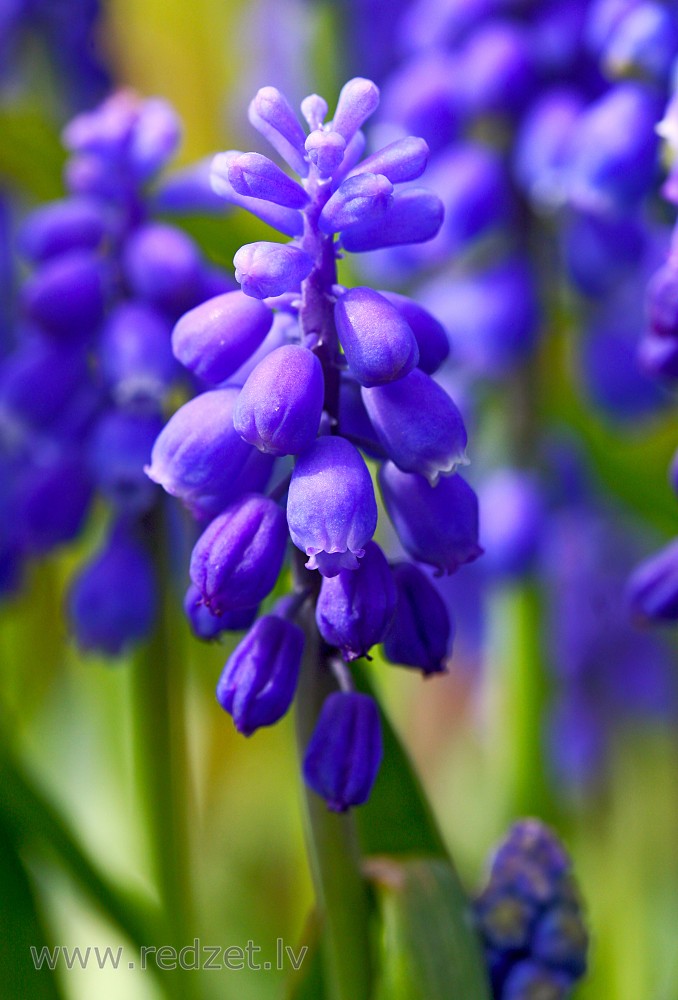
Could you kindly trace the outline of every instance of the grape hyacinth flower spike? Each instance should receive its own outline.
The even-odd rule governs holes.
[[[476,923],[484,941],[494,1000],[525,1000],[529,997],[543,997],[549,1000],[565,1000],[578,980],[585,974],[587,963],[588,936],[569,856],[553,832],[537,819],[526,819],[514,824],[492,859],[488,882],[474,903]]]
[[[288,242],[259,241],[240,248],[233,259],[240,289],[206,301],[180,318],[173,332],[174,355],[210,388],[173,415],[156,442],[148,474],[207,523],[192,555],[188,610],[195,633],[209,638],[219,633],[219,618],[247,612],[271,593],[284,562],[287,538],[291,540],[294,592],[264,611],[229,659],[218,687],[218,701],[246,736],[285,715],[297,686],[303,647],[320,650],[319,670],[340,688],[316,705],[303,769],[308,784],[337,812],[365,802],[382,759],[379,712],[371,696],[356,692],[349,666],[389,636],[404,568],[392,569],[382,549],[373,541],[378,513],[372,474],[364,455],[390,459],[400,478],[392,484],[394,519],[404,545],[410,545],[409,520],[425,516],[428,526],[420,546],[443,553],[443,567],[449,572],[478,555],[476,497],[468,485],[451,486],[458,465],[466,463],[466,429],[457,407],[432,376],[449,352],[443,328],[428,312],[407,298],[366,287],[344,288],[337,280],[337,261],[343,254],[426,241],[439,231],[444,210],[438,198],[416,184],[429,158],[427,144],[416,136],[400,139],[364,158],[363,124],[377,107],[380,92],[371,81],[357,77],[343,87],[331,122],[324,99],[312,94],[301,103],[306,130],[285,97],[274,87],[263,87],[250,103],[249,120],[277,152],[281,164],[263,155],[230,150],[214,157],[211,176],[214,192],[279,229]],[[389,658],[436,673],[449,652],[451,625],[428,579],[420,585],[433,591],[425,636],[394,632],[387,647]],[[315,633],[310,643],[294,622],[296,615]],[[251,470],[265,469],[256,486]]]

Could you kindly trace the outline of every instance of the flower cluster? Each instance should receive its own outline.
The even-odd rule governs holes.
[[[569,857],[553,832],[537,820],[523,820],[514,825],[492,859],[488,883],[474,903],[476,923],[485,945],[494,1000],[527,1000],[532,997],[547,1000],[566,1000],[574,985],[585,973],[588,939]]]
[[[461,4],[416,0],[402,14],[397,31],[402,63],[384,79],[379,137],[395,137],[413,131],[427,140],[432,153],[428,182],[445,204],[445,221],[437,238],[426,246],[401,248],[389,254],[378,272],[403,272],[443,270],[428,277],[418,297],[443,320],[458,358],[476,375],[495,379],[508,372],[533,349],[541,323],[540,305],[562,301],[570,318],[575,310],[584,334],[576,351],[582,377],[591,399],[615,416],[635,416],[655,409],[665,398],[638,365],[637,350],[644,323],[642,304],[646,282],[664,254],[669,233],[653,206],[661,173],[657,128],[672,91],[671,69],[678,54],[678,12],[660,0],[585,0],[575,3],[501,4],[486,0]],[[661,127],[666,135],[675,133],[675,111],[670,108]],[[648,369],[662,362],[645,351]],[[675,189],[675,174],[665,190]]]
[[[391,566],[374,538],[378,513],[372,478],[364,455],[378,462],[382,501],[410,557],[448,574],[479,556],[476,495],[455,469],[465,463],[466,431],[457,406],[431,376],[449,353],[444,330],[430,314],[408,298],[363,287],[346,288],[337,283],[337,260],[342,253],[424,242],[439,232],[443,211],[439,198],[414,184],[427,164],[428,148],[424,140],[406,136],[365,157],[362,125],[376,109],[380,95],[374,83],[357,77],[343,87],[331,122],[323,98],[311,94],[301,104],[307,132],[283,95],[274,87],[261,88],[250,105],[249,119],[297,176],[296,180],[263,154],[231,151],[217,155],[212,166],[212,186],[225,200],[249,209],[291,238],[288,243],[258,242],[240,248],[233,263],[241,290],[217,296],[185,314],[173,329],[174,354],[207,388],[172,416],[154,446],[149,476],[183,501],[206,526],[193,551],[186,607],[196,633],[209,638],[222,630],[247,628],[280,577],[290,538],[294,548],[294,591],[257,620],[229,658],[218,686],[218,700],[246,735],[286,713],[294,694],[304,648],[303,634],[293,619],[314,600],[323,661],[336,671],[340,688],[325,701],[304,761],[305,780],[337,811],[366,801],[382,755],[378,713],[372,699],[354,690],[346,665],[382,641],[388,658],[431,674],[443,670],[452,632],[448,614],[430,578],[412,562]]]
[[[659,378],[672,384],[678,376],[678,225],[674,228],[667,258],[654,274],[647,291],[647,318],[648,326],[641,348],[641,357],[648,369]],[[674,539],[660,551],[649,557],[636,568],[629,581],[627,596],[633,613],[639,620],[663,623],[678,621],[678,540]],[[661,192],[668,202],[678,206],[678,90],[670,103],[657,131],[666,143],[671,170]],[[678,458],[674,458],[670,472],[670,479],[674,492],[678,492]]]
[[[148,633],[153,617],[155,586],[150,558],[142,540],[144,521],[159,495],[142,471],[163,423],[162,411],[169,392],[183,374],[171,351],[171,328],[182,311],[230,284],[206,266],[193,242],[177,228],[152,220],[148,184],[172,155],[181,133],[174,111],[162,100],[144,100],[122,91],[93,111],[80,114],[65,129],[64,140],[72,155],[65,170],[69,196],[35,210],[24,222],[18,235],[19,249],[33,270],[21,289],[15,347],[0,363],[0,445],[2,525],[0,543],[0,585],[7,590],[17,585],[20,566],[30,555],[41,555],[78,535],[97,493],[107,500],[113,513],[109,534],[99,553],[74,581],[69,600],[70,618],[81,645],[113,654]]]
[[[659,726],[672,724],[678,702],[678,687],[672,653],[661,637],[630,620],[622,595],[629,572],[647,545],[647,533],[637,519],[604,497],[570,443],[557,442],[544,459],[544,474],[512,468],[498,468],[478,477],[478,492],[482,521],[481,541],[486,555],[458,584],[453,577],[443,587],[441,596],[458,610],[457,648],[461,659],[479,665],[473,680],[486,678],[490,665],[484,658],[495,653],[490,636],[493,602],[508,589],[523,587],[536,594],[543,630],[539,650],[549,685],[542,719],[537,720],[539,743],[544,743],[555,796],[562,800],[598,793],[608,777],[613,745],[625,726]]]
[[[74,108],[86,107],[103,98],[110,85],[109,73],[97,48],[97,31],[103,7],[99,0],[15,0],[3,3],[0,12],[0,85],[7,76],[16,84],[17,69],[25,50],[37,39],[41,42],[54,68],[56,78],[65,80],[68,91],[69,105]]]

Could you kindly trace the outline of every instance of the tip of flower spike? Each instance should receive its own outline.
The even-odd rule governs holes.
[[[374,112],[378,106],[380,97],[379,89],[374,82],[365,78],[357,77],[348,81],[344,86],[341,91],[332,125],[333,130],[342,135],[347,143],[362,125]]]

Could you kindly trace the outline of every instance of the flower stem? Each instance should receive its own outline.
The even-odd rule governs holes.
[[[357,832],[352,814],[338,815],[329,811],[324,802],[310,790],[306,789],[306,823],[311,867],[324,933],[326,979],[330,985],[332,1000],[368,1000],[371,994],[370,913],[367,887],[361,875]],[[309,740],[325,696],[337,687],[322,658],[319,638],[314,624],[312,611],[306,611],[306,652],[296,702],[297,735],[301,756]]]
[[[160,591],[158,617],[152,636],[136,657],[133,676],[136,722],[136,741],[138,769],[152,847],[156,879],[165,917],[165,931],[172,946],[178,951],[193,940],[190,883],[190,855],[187,819],[191,812],[191,791],[189,782],[184,719],[185,697],[181,643],[176,627],[175,601],[171,592],[172,578],[168,562],[163,513],[159,505],[148,518]],[[196,975],[190,970],[182,976],[179,971],[168,978],[168,985],[185,1000],[194,993]]]

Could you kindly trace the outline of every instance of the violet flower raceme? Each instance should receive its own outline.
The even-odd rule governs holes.
[[[147,473],[208,523],[194,550],[186,606],[194,632],[209,639],[221,631],[219,622],[266,599],[277,582],[288,536],[293,544],[294,591],[254,624],[227,664],[217,696],[243,733],[274,722],[289,708],[298,672],[301,634],[292,621],[312,595],[317,596],[315,648],[337,676],[341,690],[325,700],[306,754],[304,772],[308,784],[337,811],[366,801],[381,759],[380,717],[371,697],[354,692],[346,665],[388,638],[398,596],[396,581],[406,570],[392,570],[374,538],[378,513],[371,471],[364,458],[391,458],[402,470],[388,493],[397,528],[406,547],[411,534],[409,519],[423,517],[433,534],[420,542],[429,558],[440,539],[433,538],[443,510],[445,523],[441,565],[450,572],[479,555],[474,492],[454,474],[465,459],[466,431],[459,409],[432,377],[450,350],[441,324],[413,299],[367,287],[344,288],[337,281],[337,259],[344,253],[426,241],[439,230],[444,212],[439,198],[413,185],[425,168],[429,150],[422,138],[404,137],[362,159],[365,142],[361,127],[378,106],[379,91],[371,81],[356,77],[342,88],[333,120],[326,122],[327,104],[314,94],[300,105],[307,132],[284,96],[273,87],[262,87],[250,105],[250,120],[297,177],[264,155],[230,150],[215,157],[212,167],[213,190],[235,206],[245,207],[292,238],[287,243],[259,242],[240,248],[233,261],[241,291],[208,300],[179,319],[172,338],[176,357],[213,388],[182,406],[159,435]],[[408,590],[400,626],[390,641],[390,658],[433,673],[449,652],[450,622],[433,584],[426,580],[413,597]],[[423,600],[428,603],[424,634],[410,635],[408,629]],[[259,484],[252,487],[253,456],[268,463]],[[408,484],[416,479],[426,488],[412,501]]]
[[[565,1000],[587,967],[588,936],[570,860],[555,834],[537,819],[516,822],[496,852],[491,864],[488,883],[473,904],[478,928],[484,941],[494,1000],[522,1000],[533,995],[552,1000]]]
[[[19,292],[19,310],[14,349],[0,361],[0,455],[8,476],[7,499],[15,511],[7,542],[15,566],[32,554],[42,554],[74,538],[83,526],[97,492],[105,499],[115,528],[105,548],[76,579],[68,606],[73,630],[84,647],[114,656],[150,633],[156,601],[143,598],[137,618],[125,617],[124,605],[129,596],[123,567],[144,564],[144,549],[162,495],[144,474],[171,393],[187,380],[171,350],[171,332],[179,315],[213,294],[228,291],[230,283],[206,264],[193,241],[177,228],[153,219],[150,185],[172,155],[179,141],[180,125],[172,108],[162,100],[143,101],[130,92],[121,92],[72,120],[63,133],[71,155],[65,168],[69,196],[34,211],[20,226],[17,245],[33,270]],[[162,473],[191,497],[201,483],[180,484],[180,463],[166,457]],[[236,435],[228,415],[232,444],[243,451],[243,466],[251,455],[266,461]],[[227,503],[230,469],[214,487],[220,509]],[[118,544],[122,523],[140,556],[128,558],[131,544]],[[83,607],[90,607],[101,627],[88,627]],[[153,575],[144,574],[145,592],[157,586]]]

